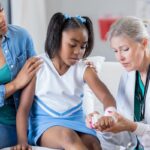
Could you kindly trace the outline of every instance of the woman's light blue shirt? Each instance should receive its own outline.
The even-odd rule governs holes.
[[[25,63],[28,58],[34,56],[35,54],[35,52],[33,44],[31,37],[26,30],[18,26],[10,25],[8,25],[8,30],[6,34],[3,38],[2,41],[2,48],[5,59],[7,64],[8,64],[11,74],[11,80],[13,80],[17,75]],[[2,107],[4,105],[5,93],[6,92],[4,84],[0,84],[0,107]],[[13,98],[15,103],[16,109],[18,106],[20,94],[20,91],[18,91],[13,94]]]

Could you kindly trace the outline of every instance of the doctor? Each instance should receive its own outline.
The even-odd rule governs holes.
[[[114,124],[109,128],[103,128],[104,121],[100,118],[97,124],[95,124],[95,128],[96,128],[104,133],[102,138],[115,144],[124,146],[126,149],[137,150],[150,150],[150,84],[149,86],[150,78],[150,57],[149,40],[150,36],[147,29],[148,25],[145,24],[141,19],[134,17],[123,17],[115,22],[110,29],[109,36],[109,40],[112,48],[118,61],[122,64],[126,71],[121,78],[116,101],[117,101],[117,105],[118,113],[113,113],[115,120]]]

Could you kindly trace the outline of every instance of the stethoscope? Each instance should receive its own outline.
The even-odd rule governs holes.
[[[143,108],[141,114],[142,112],[142,118],[144,121],[145,115],[145,109],[146,105],[145,107],[146,99],[146,97],[149,85],[150,75],[150,65],[149,65],[147,74],[145,87],[144,92],[144,98],[143,102],[144,100]]]
[[[145,109],[146,105],[145,107],[146,99],[146,97],[149,85],[150,73],[150,65],[149,65],[146,79],[145,87],[144,92],[144,96],[143,101],[144,101],[141,114],[142,116],[143,121],[145,117]],[[132,149],[134,145],[134,143],[130,142],[126,145],[128,146],[124,149],[127,150],[132,150]],[[142,150],[144,149],[142,145],[140,143],[139,147],[140,146],[139,148]],[[131,138],[132,140],[132,137]]]

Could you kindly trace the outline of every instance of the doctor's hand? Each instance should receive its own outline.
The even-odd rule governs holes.
[[[113,115],[114,121],[113,125],[105,129],[100,130],[106,132],[110,132],[117,133],[123,131],[127,131],[132,132],[136,130],[137,126],[138,125],[134,122],[124,117],[118,113],[117,112],[113,112],[112,117]]]
[[[108,129],[114,125],[115,121],[113,117],[111,116],[103,116],[101,117],[100,117],[96,123],[94,125],[94,129],[98,130],[96,131],[101,131],[101,132],[107,129]]]

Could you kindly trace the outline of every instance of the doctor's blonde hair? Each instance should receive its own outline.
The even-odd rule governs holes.
[[[129,37],[131,39],[136,42],[141,42],[144,38],[149,40],[150,37],[148,29],[149,29],[149,21],[144,21],[141,19],[136,17],[130,16],[125,16],[127,17],[123,17],[119,19],[111,25],[108,35],[109,42],[113,37],[122,36]]]

